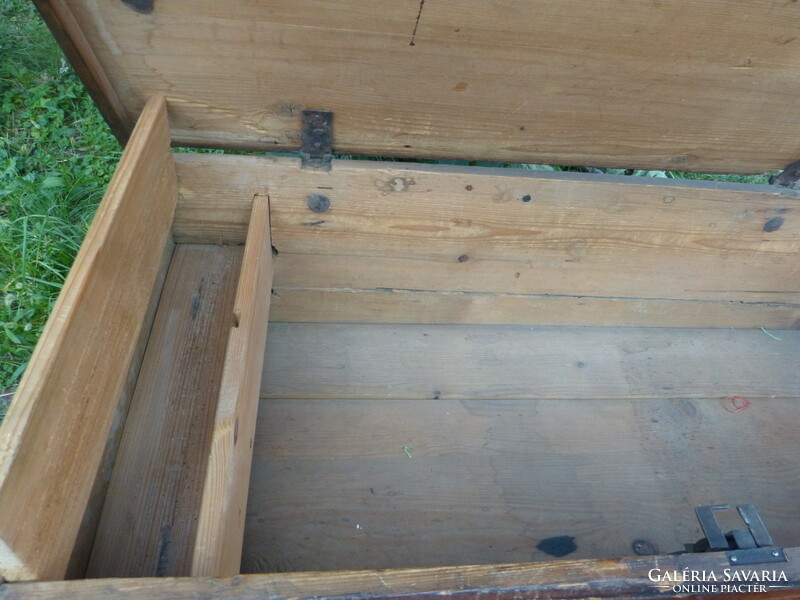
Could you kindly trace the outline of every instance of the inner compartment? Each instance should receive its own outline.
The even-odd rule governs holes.
[[[755,504],[778,545],[795,545],[800,538],[797,502],[800,471],[796,458],[800,436],[800,405],[797,401],[799,331],[780,331],[780,343],[758,330],[504,326],[271,323],[269,333],[250,484],[242,572],[333,570],[543,561],[564,558],[602,558],[634,555],[633,545],[658,554],[677,552],[704,537],[693,512],[696,505]],[[728,412],[724,398],[736,394],[751,402],[745,411]]]
[[[249,573],[505,563],[675,553],[704,537],[692,511],[697,505],[755,504],[778,545],[794,545],[800,536],[796,503],[800,472],[795,459],[800,424],[796,274],[795,193],[766,187],[645,182],[609,177],[535,176],[482,169],[461,170],[340,161],[330,173],[301,170],[294,159],[175,154],[180,194],[173,227],[175,247],[112,476],[87,573],[91,577],[195,574],[198,544],[224,530],[224,518],[243,523],[241,572]],[[252,441],[252,466],[223,469],[219,489],[207,481],[227,450],[215,454],[225,378],[242,301],[270,309],[266,353],[241,381],[260,382],[258,418],[227,418],[229,440],[238,451]],[[264,253],[275,276],[249,288],[241,283],[255,229],[250,216],[257,198],[263,205]],[[242,505],[238,512],[219,500],[217,530],[205,525],[202,506],[230,490]]]

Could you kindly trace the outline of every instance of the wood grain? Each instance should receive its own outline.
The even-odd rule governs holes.
[[[177,195],[176,177],[170,151],[166,107],[162,98],[154,97],[145,108],[82,246],[32,358],[0,433],[0,572],[6,580],[63,578],[103,459],[108,438],[134,360],[164,256],[171,243],[170,229]]]
[[[123,104],[108,76],[101,66],[95,51],[86,38],[80,24],[76,19],[67,0],[34,0],[34,4],[53,35],[56,39],[109,126],[112,132],[123,146],[127,143],[135,120],[129,117]]]
[[[264,359],[272,278],[272,253],[270,241],[269,206],[267,196],[255,196],[233,311],[234,317],[225,352],[224,364],[199,514],[191,571],[192,576],[231,576],[239,573],[254,434],[256,423],[262,367]]]
[[[645,540],[664,554],[678,551],[704,537],[692,510],[697,505],[755,503],[778,545],[791,545],[800,535],[796,498],[800,469],[793,457],[800,431],[800,402],[794,399],[754,400],[750,408],[735,415],[725,411],[721,399],[672,400],[656,399],[571,401],[549,400],[263,400],[256,438],[242,567],[244,573],[375,569],[558,560],[568,558],[600,558],[631,555],[633,541]]]
[[[339,160],[330,174],[299,169],[296,160],[194,156],[178,156],[181,195],[174,232],[179,240],[235,242],[241,240],[249,198],[268,191],[271,200],[273,244],[276,248],[274,320],[320,321],[457,322],[742,327],[794,327],[798,317],[797,260],[800,226],[794,215],[797,193],[786,194],[767,186],[706,185],[689,182],[566,174],[543,176],[521,170],[465,169]],[[332,207],[320,215],[307,208],[309,194],[326,194]],[[676,304],[672,300],[713,301],[714,305]],[[458,296],[440,297],[439,292],[457,292]]]
[[[148,15],[136,11],[124,3],[77,0],[70,4],[80,25],[131,116],[139,112],[145,93],[160,91],[169,97],[173,119],[173,137],[178,144],[267,150],[299,148],[299,115],[303,108],[334,111],[334,148],[341,153],[398,157],[443,158],[729,172],[757,172],[784,167],[800,156],[793,100],[800,94],[799,7],[796,3],[753,0],[744,12],[737,0],[687,0],[653,3],[602,0],[589,10],[581,0],[512,0],[498,4],[489,0],[433,2],[379,0],[364,11],[358,2],[240,2],[222,4],[213,0],[174,0],[156,3]]]
[[[780,331],[781,343],[757,330],[553,327],[386,325],[271,323],[262,384],[263,398],[379,398],[443,400],[448,399],[558,399],[562,400],[716,398],[739,395],[749,398],[795,398],[800,387],[800,374],[794,366],[800,351],[800,331]]]
[[[771,328],[776,329],[797,328],[800,323],[800,307],[795,304],[724,302],[719,301],[679,301],[652,299],[600,298],[573,296],[553,296],[430,292],[426,291],[385,289],[374,290],[293,288],[276,288],[271,301],[270,321],[278,322],[444,324],[603,326],[624,327]],[[276,271],[282,269],[286,263],[276,259]]]
[[[228,336],[233,321],[234,297],[241,258],[241,248],[230,246],[193,246],[179,245],[172,260],[127,420],[88,569],[88,577],[186,575],[190,573],[200,506]]]
[[[75,544],[66,574],[66,579],[77,579],[85,577],[98,526],[121,440],[131,401],[133,396],[168,269],[173,255],[175,245],[171,243],[166,245],[159,270],[129,372],[112,424],[102,459]]]
[[[440,598],[515,600],[522,598],[540,598],[544,600],[573,600],[591,598],[609,598],[646,599],[678,597],[673,593],[654,590],[647,574],[654,568],[669,572],[687,569],[713,573],[719,582],[723,579],[726,568],[733,572],[742,572],[748,568],[731,568],[723,552],[678,556],[641,557],[605,560],[565,561],[550,563],[451,567],[447,568],[237,576],[225,579],[198,578],[162,579],[120,579],[43,583],[0,584],[0,598],[7,600],[28,599],[33,600],[57,598],[61,600],[91,599],[113,597],[127,600],[154,599],[230,600],[252,598],[299,600],[303,599],[359,597],[368,600],[410,599],[417,600]],[[781,565],[787,577],[787,589],[736,595],[743,600],[789,600],[797,597],[800,581],[797,565],[800,560],[800,549],[791,548],[785,551],[790,561]]]

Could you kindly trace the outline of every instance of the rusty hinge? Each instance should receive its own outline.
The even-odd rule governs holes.
[[[302,144],[300,149],[301,167],[327,171],[331,170],[332,148],[332,129],[333,113],[328,111],[303,110],[302,115]]]
[[[770,178],[769,183],[771,184],[789,188],[795,188],[800,180],[800,160],[799,160],[787,166],[781,173]]]

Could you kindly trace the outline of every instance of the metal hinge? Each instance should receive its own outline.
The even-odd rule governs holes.
[[[327,171],[331,171],[332,147],[332,129],[333,113],[328,111],[303,110],[302,115],[302,144],[300,149],[301,167]]]
[[[775,545],[760,516],[754,506],[750,504],[736,506],[737,510],[748,529],[734,530],[727,534],[723,533],[714,513],[715,511],[729,509],[729,506],[700,506],[695,509],[696,514],[706,538],[694,546],[694,552],[711,551],[724,551],[729,561],[729,565],[735,566],[768,563],[787,562],[787,558],[782,548]]]
[[[795,188],[800,180],[800,160],[787,166],[781,173],[770,178],[769,183],[771,184],[789,188]]]

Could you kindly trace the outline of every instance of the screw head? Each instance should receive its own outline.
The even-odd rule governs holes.
[[[738,557],[736,556],[731,556],[730,558],[730,562],[733,563],[738,562]]]
[[[656,545],[648,540],[642,539],[638,539],[633,541],[632,545],[632,549],[635,554],[641,556],[646,556],[655,555],[658,553]]]
[[[780,556],[780,552],[778,550],[774,550],[773,549],[772,554],[774,557],[778,557]]]

